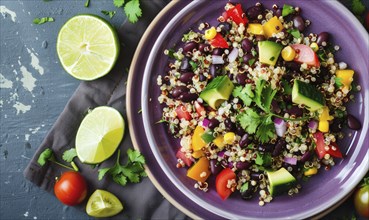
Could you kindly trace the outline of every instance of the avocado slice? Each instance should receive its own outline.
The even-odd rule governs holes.
[[[296,182],[296,180],[294,176],[289,173],[286,169],[283,167],[276,171],[267,171],[267,174],[269,182],[268,188],[271,195],[273,196],[278,195],[289,190]]]
[[[315,111],[325,106],[324,98],[323,94],[313,85],[304,82],[299,80],[294,80],[294,83],[292,91],[292,102],[296,103],[297,104],[303,104],[308,107],[309,111]]]
[[[282,45],[272,41],[260,41],[258,42],[259,52],[259,61],[262,63],[272,65],[274,66],[276,63],[283,48],[283,46]]]
[[[230,79],[225,75],[221,76],[219,76],[213,79],[205,88],[200,94],[200,98],[202,98],[208,105],[214,109],[217,109],[224,101],[228,100],[233,90],[234,86]]]

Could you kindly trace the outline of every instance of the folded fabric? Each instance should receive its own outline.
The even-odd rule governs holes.
[[[52,193],[56,177],[66,170],[49,162],[44,166],[40,166],[37,162],[40,153],[47,148],[51,148],[60,161],[64,151],[74,147],[75,137],[79,126],[81,122],[88,110],[96,107],[105,105],[113,107],[119,111],[127,121],[126,116],[125,103],[127,74],[126,69],[128,69],[135,50],[138,43],[145,30],[157,13],[165,6],[167,2],[163,0],[140,1],[143,12],[143,16],[138,23],[132,24],[127,21],[117,30],[122,46],[121,53],[117,63],[113,70],[107,75],[102,78],[93,81],[81,83],[69,101],[61,114],[37,150],[34,156],[24,171],[25,178],[46,191]],[[76,160],[75,161],[81,172],[88,182],[90,196],[95,189],[105,189],[116,195],[122,202],[125,210],[113,218],[119,219],[183,219],[187,218],[185,215],[173,206],[160,194],[148,178],[144,178],[143,181],[137,184],[128,184],[124,187],[117,184],[108,177],[104,177],[100,182],[98,179],[98,169],[104,167],[112,166],[115,161],[117,155],[113,155],[110,159],[104,162],[98,167],[93,168],[89,165],[83,164]],[[124,155],[128,148],[132,148],[132,143],[126,126],[125,138],[119,147]],[[87,199],[82,204],[75,207],[84,211]]]

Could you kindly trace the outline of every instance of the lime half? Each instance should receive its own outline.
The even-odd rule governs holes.
[[[123,137],[124,133],[124,119],[118,111],[111,107],[106,106],[102,106],[94,109],[86,115],[84,119],[83,119],[77,132],[75,144],[77,155],[81,162],[86,163],[95,164],[100,163],[105,160],[109,158],[116,150]]]
[[[57,40],[57,53],[63,67],[69,74],[78,79],[83,80],[94,80],[107,74],[113,67],[118,57],[120,47],[118,37],[113,27],[104,19],[94,15],[77,15],[68,20],[62,27],[59,32]]]
[[[95,217],[109,217],[113,216],[117,214],[123,210],[123,205],[115,195],[107,191],[103,190],[97,189],[90,197],[86,206],[86,211],[88,215]]]

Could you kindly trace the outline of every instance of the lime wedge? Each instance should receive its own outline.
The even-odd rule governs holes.
[[[68,20],[62,27],[59,32],[57,40],[57,53],[63,67],[69,74],[78,79],[83,80],[94,80],[107,74],[113,67],[118,57],[120,47],[118,37],[113,27],[104,19],[94,15],[77,15]]]
[[[103,190],[97,189],[90,197],[86,206],[86,210],[87,214],[93,217],[109,217],[113,216],[117,214],[123,210],[123,205],[115,195],[107,191]]]
[[[75,144],[77,155],[81,162],[86,163],[95,164],[100,163],[105,160],[109,158],[116,150],[123,137],[124,133],[124,119],[118,111],[111,107],[106,106],[102,106],[94,109],[86,115],[84,119],[83,119],[77,132]]]

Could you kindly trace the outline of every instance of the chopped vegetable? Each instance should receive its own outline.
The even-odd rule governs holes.
[[[34,24],[40,24],[38,25],[43,24],[49,22],[54,22],[54,18],[50,17],[43,17],[41,18],[35,18],[33,21]]]

